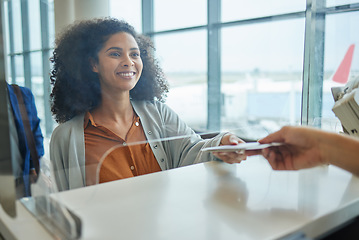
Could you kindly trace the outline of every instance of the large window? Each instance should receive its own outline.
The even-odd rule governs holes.
[[[53,0],[4,0],[4,8],[6,36],[6,42],[8,58],[7,70],[9,83],[15,83],[21,86],[25,86],[31,89],[34,95],[39,117],[40,117],[42,131],[45,136],[50,136],[53,128],[53,122],[50,111],[49,101],[50,85],[49,74],[50,64],[49,60],[51,48],[50,44],[53,44],[54,35],[53,4]]]
[[[325,33],[324,64],[323,89],[322,102],[322,109],[321,122],[323,127],[336,130],[336,131],[341,129],[340,124],[336,121],[335,116],[331,109],[334,103],[331,91],[331,87],[340,86],[344,84],[333,81],[333,76],[347,52],[353,45],[354,49],[354,52],[351,65],[351,68],[348,80],[352,80],[359,76],[359,31],[356,30],[359,19],[359,12],[355,11],[345,11],[335,14],[328,14],[326,17]]]
[[[253,0],[249,1],[243,0],[221,0],[222,16],[222,22],[226,22],[240,20],[248,19],[259,18],[267,16],[273,16],[282,14],[286,14],[296,12],[305,11],[306,7],[306,0],[293,0],[289,1],[281,0],[266,0],[268,1],[260,0]]]
[[[304,42],[305,24],[304,18],[297,19],[272,21],[249,25],[244,25],[222,28],[222,71],[221,75],[222,85],[222,91],[224,98],[221,121],[224,128],[231,129],[238,129],[241,135],[253,139],[257,138],[285,124],[299,124],[301,120],[301,102]]]
[[[184,0],[178,1],[156,0],[110,0],[110,16],[127,20],[139,31],[151,37],[154,41],[158,57],[170,84],[167,104],[171,107],[194,129],[201,132],[228,130],[237,130],[243,138],[256,139],[287,124],[306,124],[340,132],[340,123],[331,110],[334,103],[330,88],[341,84],[333,81],[332,77],[350,46],[354,46],[354,51],[349,80],[359,75],[359,32],[356,28],[359,16],[359,1],[349,0],[255,0],[251,1],[237,0]],[[9,81],[32,88],[35,96],[44,131],[47,135],[51,134],[53,123],[48,100],[50,89],[48,78],[49,70],[49,58],[54,41],[53,0],[4,0]]]
[[[166,75],[170,85],[170,92],[167,99],[167,104],[171,106],[181,117],[185,117],[186,122],[194,129],[206,129],[207,113],[207,78],[206,74],[207,64],[207,55],[206,32],[203,30],[189,31],[182,33],[168,34],[155,36],[154,40],[161,65],[165,70]]]
[[[225,130],[237,131],[242,137],[254,140],[287,124],[296,125],[305,124],[335,131],[341,131],[341,125],[331,110],[334,103],[330,88],[339,85],[330,78],[337,69],[349,46],[358,42],[359,38],[355,25],[359,16],[358,1],[297,0],[288,2],[284,0],[256,1],[213,0],[189,2],[185,1],[170,1],[154,0],[143,2],[142,16],[148,16],[144,21],[152,22],[142,31],[153,38],[163,67],[170,81],[171,87],[167,103],[194,129],[200,131]],[[358,74],[358,52],[354,51],[351,72],[351,79]]]
[[[154,31],[160,31],[176,29],[202,25],[207,25],[207,0],[195,0],[197,1],[189,0],[174,1],[162,0],[153,0],[154,12]],[[144,9],[144,11],[148,11],[148,9]]]
[[[109,5],[110,3],[110,16],[120,19],[122,19],[126,21],[134,27],[138,32],[142,32],[142,27],[141,0],[121,1],[123,0],[110,0]]]

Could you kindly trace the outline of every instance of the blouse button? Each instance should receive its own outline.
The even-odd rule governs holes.
[[[164,159],[162,157],[161,162],[164,162]]]
[[[139,123],[137,122],[135,122],[135,126],[139,126]]]
[[[154,145],[154,148],[157,149],[158,147],[158,145]]]
[[[126,146],[128,144],[125,142],[123,142],[123,146]]]
[[[130,166],[130,169],[133,170],[135,169],[134,166]]]
[[[152,131],[148,131],[148,134],[151,135],[152,133]]]

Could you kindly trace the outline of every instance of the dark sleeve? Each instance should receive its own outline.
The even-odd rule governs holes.
[[[36,147],[39,157],[43,156],[44,154],[43,137],[42,132],[40,126],[40,120],[37,114],[37,109],[35,103],[34,97],[31,91],[27,88],[21,87],[22,92],[24,101],[28,115],[31,127],[35,141]]]

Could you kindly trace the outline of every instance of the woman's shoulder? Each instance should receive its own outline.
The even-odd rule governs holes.
[[[83,130],[83,124],[84,114],[80,114],[69,120],[65,122],[58,125],[54,130],[52,134],[52,138],[59,136],[69,136],[69,135],[72,131],[76,131]]]
[[[135,110],[146,111],[153,111],[155,110],[162,113],[169,112],[173,112],[169,106],[165,103],[157,100],[134,100],[136,101],[132,101],[132,105],[134,106]]]
[[[167,123],[169,122],[178,121],[179,117],[177,113],[173,110],[166,104],[162,102],[154,100],[155,101],[144,101],[137,103],[133,104],[135,110],[138,115],[142,118],[147,117],[152,119],[156,119]]]
[[[157,100],[131,100],[133,106],[144,108],[161,108],[166,107],[166,104]]]

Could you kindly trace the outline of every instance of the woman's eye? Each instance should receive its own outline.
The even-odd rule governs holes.
[[[133,53],[132,56],[135,57],[140,57],[140,54],[138,53]]]
[[[112,56],[117,57],[121,55],[117,52],[113,52],[109,55]]]

